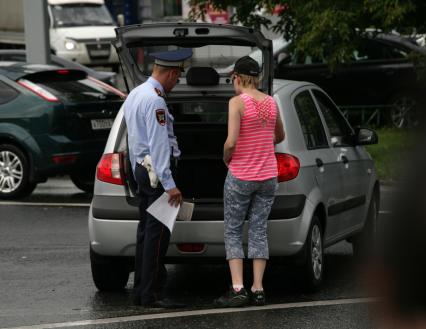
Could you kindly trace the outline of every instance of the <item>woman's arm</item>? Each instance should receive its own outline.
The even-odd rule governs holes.
[[[277,144],[283,141],[285,137],[285,133],[283,127],[283,122],[282,122],[279,110],[277,108],[277,116],[275,128],[274,133],[274,144]]]
[[[240,132],[241,112],[241,107],[243,104],[239,97],[234,97],[229,100],[228,123],[228,135],[225,144],[224,143],[223,159],[227,167],[232,157],[232,155],[235,150],[236,145],[238,137]]]

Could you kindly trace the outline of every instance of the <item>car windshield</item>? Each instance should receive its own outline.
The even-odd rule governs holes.
[[[225,76],[229,75],[230,71],[229,69],[238,58],[245,56],[258,49],[257,47],[224,45],[205,45],[207,46],[196,47],[192,48],[193,55],[186,63],[186,67],[210,67],[215,69],[220,75]],[[134,62],[138,64],[139,69],[145,76],[149,76],[152,72],[154,60],[149,54],[156,52],[174,50],[180,49],[180,47],[174,46],[151,46],[147,47],[135,47],[130,49]],[[262,69],[263,66],[263,59],[259,63]],[[181,76],[185,76],[185,72],[183,72]]]
[[[95,26],[104,25],[114,25],[112,18],[107,9],[104,5],[78,4],[73,4],[71,5],[57,5],[51,6],[54,23],[56,27],[61,27],[84,26],[91,25]]]

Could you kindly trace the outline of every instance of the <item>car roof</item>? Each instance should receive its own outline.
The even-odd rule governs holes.
[[[394,34],[377,34],[377,39],[399,44],[403,45],[413,50],[426,54],[426,49],[418,45],[415,40],[411,39],[411,38]]]
[[[114,72],[102,71],[98,71],[74,61],[69,60],[62,57],[56,56],[58,55],[51,54],[51,58],[52,64],[50,65],[55,65],[72,69],[83,70],[89,75],[93,77],[101,80],[109,77],[114,76],[117,74]],[[26,56],[26,49],[0,49],[0,55],[15,55]]]
[[[372,34],[371,32],[366,34],[365,38],[371,40],[381,40],[403,45],[404,46],[416,51],[426,54],[426,49],[418,45],[415,40],[405,36],[399,35],[392,33],[382,33]],[[290,42],[285,40],[280,35],[280,37],[273,39],[273,54],[275,55],[283,50],[283,48],[287,47]]]
[[[290,93],[299,88],[308,86],[313,87],[318,87],[314,84],[309,82],[303,81],[286,80],[282,79],[274,79],[273,84],[273,94],[275,94],[279,91],[284,88],[288,89]]]
[[[0,62],[0,73],[9,78],[13,80],[16,80],[30,74],[36,73],[44,71],[48,71],[62,69],[61,67],[53,65],[37,64],[31,64],[23,62]]]

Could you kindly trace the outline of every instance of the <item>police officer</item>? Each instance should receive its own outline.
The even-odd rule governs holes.
[[[161,290],[165,283],[167,274],[163,261],[170,239],[170,231],[159,221],[145,210],[166,191],[171,205],[178,206],[182,201],[182,194],[176,186],[172,173],[174,170],[175,160],[181,154],[173,130],[173,117],[169,112],[164,98],[166,93],[171,91],[178,81],[184,66],[184,61],[193,55],[191,49],[183,49],[174,51],[154,53],[150,55],[155,59],[152,75],[147,81],[131,91],[124,104],[124,114],[128,131],[128,137],[129,155],[135,179],[138,187],[140,220],[138,225],[137,236],[134,287],[134,303],[146,307],[156,307],[173,308],[183,306],[161,297]],[[156,188],[151,187],[150,181],[147,170],[141,163],[146,155],[150,155],[153,169],[158,177],[159,183]]]

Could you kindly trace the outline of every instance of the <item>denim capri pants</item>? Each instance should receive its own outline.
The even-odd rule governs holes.
[[[224,185],[224,236],[226,255],[226,260],[235,259],[241,259],[245,258],[243,247],[243,228],[245,219],[248,219],[248,258],[253,259],[269,259],[269,253],[267,235],[267,222],[278,186],[276,177],[263,181],[246,181],[235,178],[229,170]]]

